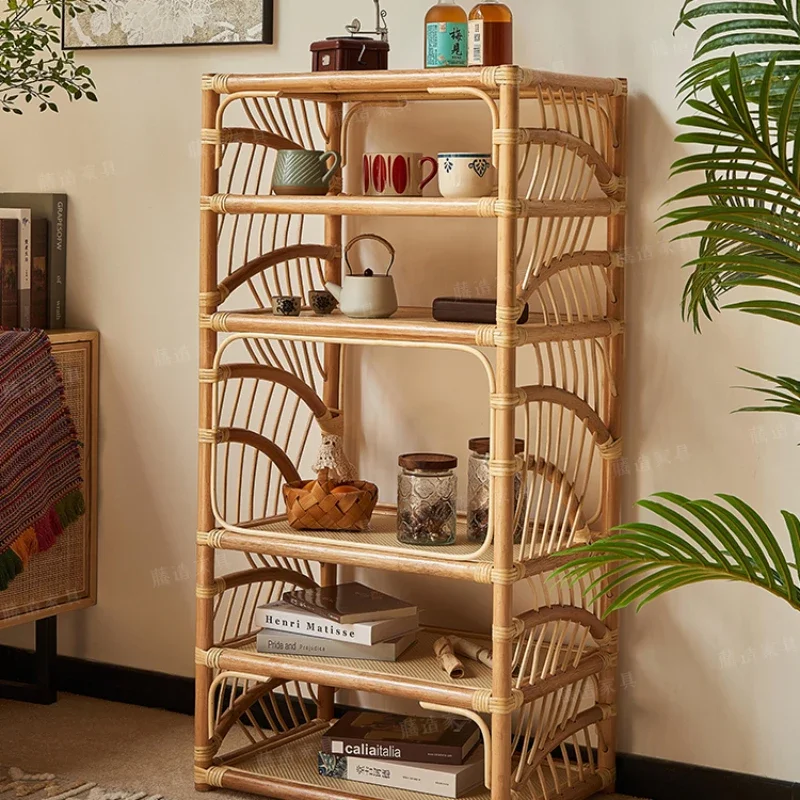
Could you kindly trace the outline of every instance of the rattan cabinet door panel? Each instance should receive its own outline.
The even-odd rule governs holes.
[[[66,396],[82,446],[82,461],[87,514],[65,530],[53,548],[33,558],[25,572],[16,578],[5,592],[0,593],[0,629],[94,605],[96,601],[96,474],[98,337],[96,333],[52,333],[53,354],[62,373]]]

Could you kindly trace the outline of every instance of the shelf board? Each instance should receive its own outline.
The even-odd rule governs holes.
[[[583,76],[529,69],[516,66],[506,66],[497,68],[458,68],[427,70],[401,70],[267,74],[208,75],[204,79],[203,88],[223,94],[243,92],[276,92],[284,96],[310,96],[323,102],[364,100],[374,95],[393,95],[444,89],[480,89],[495,93],[502,82],[518,82],[522,96],[535,96],[544,88],[617,95],[627,92],[627,82],[621,79]],[[447,94],[439,99],[448,99]]]
[[[487,584],[491,583],[494,554],[494,546],[472,559],[470,554],[477,553],[480,545],[467,540],[466,522],[459,520],[456,544],[445,547],[424,547],[400,544],[397,539],[397,524],[395,511],[382,507],[374,514],[368,530],[363,532],[319,531],[295,531],[284,517],[250,528],[245,532],[219,528],[208,534],[199,534],[198,541],[216,548],[301,559],[312,561],[458,579]],[[519,580],[554,569],[568,561],[568,556],[558,557],[546,556],[529,560],[522,560],[521,546],[514,545],[514,561],[520,565]]]
[[[325,730],[315,730],[282,746],[270,749],[267,741],[263,751],[237,759],[231,764],[216,768],[213,785],[227,789],[251,792],[280,800],[297,800],[301,797],[310,800],[423,800],[432,796],[409,791],[319,776],[317,765],[317,757]],[[602,780],[587,766],[582,781],[573,766],[572,780],[567,780],[567,767],[555,760],[553,766],[559,780],[558,790],[550,770],[544,770],[550,800],[574,800],[588,797],[602,789]],[[462,797],[462,800],[490,800],[491,792],[482,785]],[[528,789],[515,795],[521,800],[533,800],[534,794]],[[224,764],[224,757],[214,760]]]
[[[201,197],[201,209],[219,214],[244,215],[274,215],[278,214],[388,217],[483,218],[519,218],[607,217],[624,212],[625,204],[613,199],[604,198],[579,201],[549,200],[519,200],[513,207],[493,197],[460,199],[437,197],[378,197],[345,195],[297,196],[217,194]]]
[[[395,662],[284,655],[265,655],[257,652],[254,637],[234,647],[223,647],[219,660],[221,669],[240,670],[253,674],[308,682],[314,684],[327,683],[339,688],[350,688],[387,695],[436,703],[450,703],[462,708],[471,708],[475,691],[492,688],[492,669],[476,662],[465,663],[466,677],[458,680],[451,679],[442,669],[433,652],[433,643],[448,631],[422,629],[418,635],[418,641]],[[491,640],[481,636],[471,636],[478,641],[483,641],[491,648]]]
[[[306,310],[298,317],[275,316],[270,310],[246,310],[214,313],[202,321],[204,326],[220,332],[279,335],[284,338],[308,338],[321,341],[345,339],[390,342],[413,342],[432,344],[478,345],[477,335],[487,328],[478,324],[434,321],[430,308],[402,307],[391,319],[351,319],[338,312],[328,316],[319,317]],[[520,344],[553,341],[565,341],[613,336],[622,331],[621,323],[614,320],[603,320],[556,324],[546,323],[543,316],[534,314],[528,324],[517,326],[522,335]]]
[[[235,765],[226,769],[221,778],[223,788],[241,789],[243,777],[263,785],[263,794],[280,799],[294,800],[301,795],[296,793],[299,787],[307,787],[332,800],[424,800],[432,796],[406,790],[394,789],[351,781],[321,777],[317,768],[317,755],[321,748],[321,741],[324,731],[318,731],[278,748],[257,753],[236,761]],[[463,796],[463,800],[489,800],[491,792],[482,786]]]
[[[433,651],[434,642],[442,636],[455,633],[491,647],[491,638],[484,635],[427,628],[419,630],[417,642],[395,662],[257,653],[254,635],[233,643],[212,648],[213,656],[208,660],[223,671],[239,672],[257,676],[378,694],[385,696],[472,710],[480,707],[476,700],[492,688],[492,668],[468,659],[463,660],[466,676],[457,680],[449,677],[442,669]],[[607,663],[602,653],[592,651],[583,657],[578,665],[530,683],[525,682],[519,687],[526,702],[603,671]]]

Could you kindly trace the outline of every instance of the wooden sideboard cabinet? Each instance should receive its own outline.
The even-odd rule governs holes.
[[[99,336],[96,331],[62,330],[49,333],[54,356],[63,376],[66,396],[82,446],[86,514],[66,530],[52,549],[33,558],[23,573],[15,579],[7,590],[0,593],[0,630],[25,623],[37,622],[37,645],[38,665],[52,675],[52,661],[55,655],[55,617],[64,613],[96,605],[97,573],[97,465]],[[0,695],[50,702],[55,699],[54,690],[41,696],[42,680],[37,680],[37,686],[31,687],[34,695],[4,691],[0,683]]]

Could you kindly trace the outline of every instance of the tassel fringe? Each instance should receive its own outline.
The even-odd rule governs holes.
[[[4,591],[8,587],[12,580],[20,574],[25,568],[22,561],[13,550],[9,550],[0,555],[0,591]]]
[[[64,529],[70,526],[85,514],[85,500],[83,494],[80,490],[75,490],[69,494],[62,500],[56,504],[55,510],[58,516],[61,525]]]
[[[51,507],[46,514],[35,523],[34,527],[38,544],[38,551],[43,552],[49,549],[55,544],[57,537],[61,534],[62,530],[59,518],[55,508]]]
[[[74,490],[48,510],[33,526],[22,534],[7,551],[0,554],[0,592],[7,589],[12,580],[23,572],[29,560],[36,554],[50,549],[64,530],[85,515],[85,500],[81,490]]]

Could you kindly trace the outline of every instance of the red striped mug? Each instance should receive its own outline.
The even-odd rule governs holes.
[[[398,196],[417,197],[422,196],[423,189],[438,175],[439,166],[437,160],[419,153],[369,153],[364,155],[363,164],[363,182],[364,194],[368,196]],[[423,165],[427,163],[431,164],[431,173],[423,179]]]

